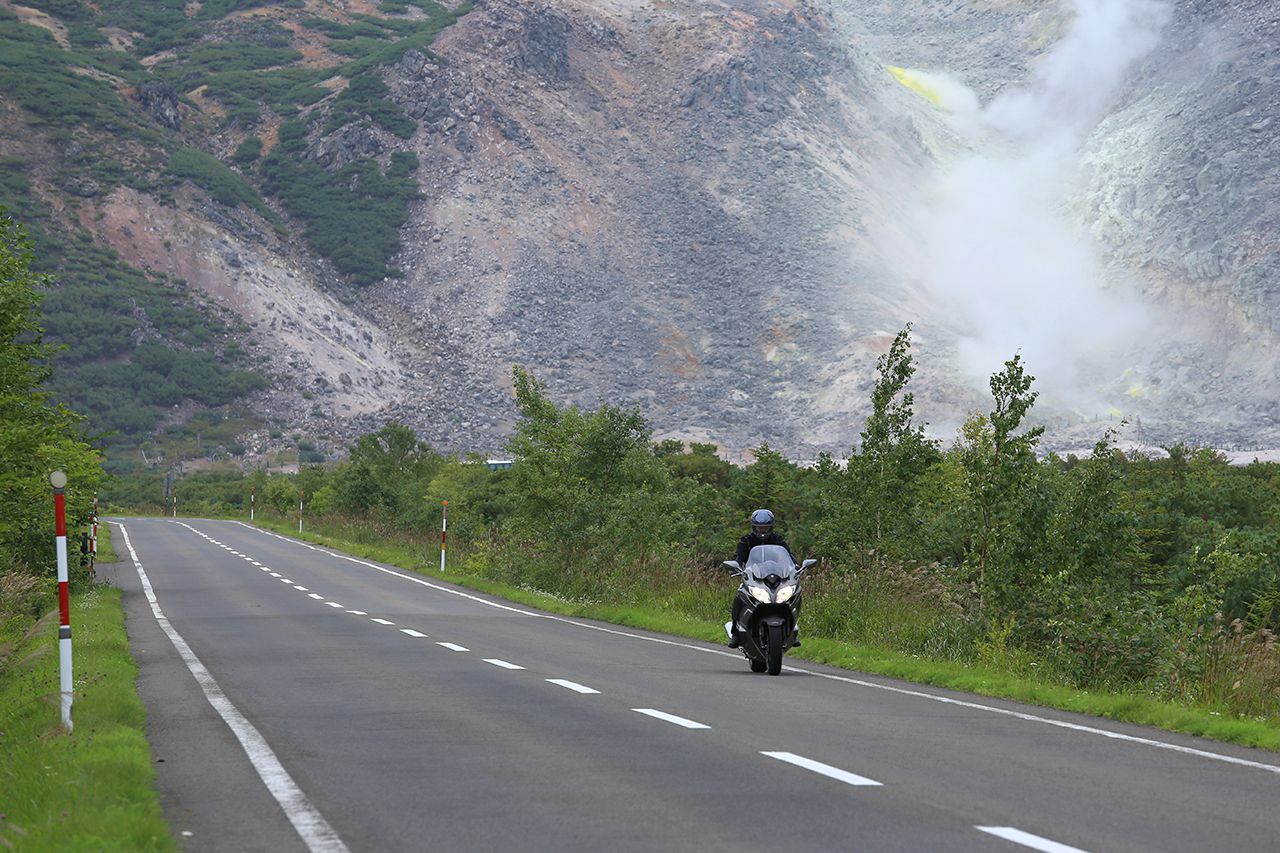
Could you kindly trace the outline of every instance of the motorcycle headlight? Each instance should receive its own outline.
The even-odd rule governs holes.
[[[771,603],[771,593],[766,587],[759,585],[749,585],[748,590],[753,598],[762,603]]]
[[[777,592],[777,599],[778,603],[783,603],[789,600],[794,595],[798,588],[798,585],[793,583],[786,585],[780,587]]]

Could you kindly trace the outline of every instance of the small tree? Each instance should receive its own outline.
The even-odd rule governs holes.
[[[995,405],[989,416],[975,415],[964,424],[959,450],[965,474],[966,491],[976,516],[969,563],[975,566],[980,609],[986,604],[989,576],[995,568],[1001,575],[995,585],[1009,590],[1014,567],[1011,557],[1018,543],[1031,537],[1021,535],[1034,515],[1022,513],[1024,498],[1032,494],[1037,480],[1035,448],[1043,431],[1041,426],[1017,432],[1038,395],[1030,389],[1035,377],[1025,373],[1019,355],[1015,354],[1002,371],[991,376],[990,385]]]
[[[514,388],[521,417],[509,446],[515,460],[511,473],[509,529],[517,545],[550,557],[555,571],[611,568],[609,564],[624,556],[643,565],[657,549],[681,538],[676,531],[684,516],[672,502],[667,471],[652,451],[649,428],[637,410],[606,405],[586,413],[575,407],[560,409],[547,396],[545,386],[522,367],[513,367]],[[590,552],[595,559],[590,566],[583,558]]]
[[[1112,445],[1114,433],[1110,430],[1095,444],[1091,456],[1069,470],[1050,523],[1048,542],[1053,568],[1075,584],[1099,581],[1118,592],[1136,592],[1144,563],[1136,516],[1123,489],[1124,459]]]
[[[833,486],[828,489],[824,522],[819,526],[825,549],[843,556],[859,555],[867,560],[873,554],[895,553],[902,556],[913,548],[918,483],[922,474],[941,459],[938,443],[925,437],[925,425],[914,423],[914,395],[905,388],[916,370],[910,351],[911,323],[897,334],[889,350],[877,360],[877,377],[872,391],[871,412],[860,435],[860,446],[850,454],[843,475],[827,466],[818,472]]]
[[[50,404],[41,386],[51,373],[48,363],[54,349],[43,343],[39,316],[40,290],[48,285],[48,280],[31,272],[33,258],[30,242],[24,230],[0,206],[0,555],[0,572],[12,561],[34,567],[47,566],[53,533],[50,488],[47,477],[52,470],[61,469],[68,474],[68,520],[73,526],[87,517],[92,496],[104,479],[99,456],[81,436],[82,418],[63,406]]]

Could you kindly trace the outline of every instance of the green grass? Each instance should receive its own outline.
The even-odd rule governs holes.
[[[150,748],[144,736],[145,712],[135,690],[137,667],[128,650],[119,590],[94,585],[73,594],[71,611],[76,698],[72,711],[74,734],[63,733],[60,722],[56,610],[40,620],[0,674],[0,813],[0,846],[27,851],[167,851],[175,848],[157,798]]]
[[[1143,695],[1083,691],[1016,676],[988,667],[934,659],[806,635],[803,646],[788,655],[842,668],[1132,723],[1142,724],[1246,746],[1280,751],[1280,723],[1221,716],[1209,710],[1170,703]],[[660,600],[651,608],[568,601],[531,590],[469,575],[464,571],[438,572],[438,551],[387,541],[358,543],[305,530],[300,538],[357,556],[396,566],[553,613],[586,618],[717,643],[724,641],[722,622],[697,619],[673,609],[664,609]],[[297,537],[297,519],[273,519],[258,513],[257,525]],[[727,582],[720,598],[727,613],[733,585]],[[465,555],[451,553],[450,561],[465,561]]]
[[[113,547],[110,532],[110,525],[100,521],[98,528],[97,553],[96,563],[110,563],[115,562],[119,559]]]

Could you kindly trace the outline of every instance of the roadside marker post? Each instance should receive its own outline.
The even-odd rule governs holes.
[[[251,490],[250,513],[250,521],[253,522],[255,515],[256,488]]]
[[[177,517],[177,506],[176,489],[172,497],[172,517],[175,518]]]
[[[301,490],[299,493],[299,510],[298,531],[301,535],[303,531],[303,516],[304,506],[303,502],[304,498],[304,494]]]
[[[91,521],[91,528],[89,556],[89,572],[91,576],[96,576],[96,560],[98,525],[98,498],[95,492],[92,500]]]
[[[69,594],[66,531],[65,494],[67,479],[65,472],[59,470],[51,473],[49,479],[54,495],[57,570],[59,608],[59,657],[61,712],[62,725],[69,734],[74,729],[71,715],[73,695],[71,628],[69,622]]]
[[[445,572],[446,537],[447,529],[447,514],[448,500],[443,501],[442,518],[441,549],[441,561],[440,568],[441,574]]]

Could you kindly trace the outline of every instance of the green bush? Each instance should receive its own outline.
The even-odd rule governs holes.
[[[327,134],[351,122],[360,120],[367,115],[378,125],[402,138],[409,139],[417,128],[416,123],[403,114],[399,107],[384,98],[390,90],[375,73],[366,73],[351,80],[347,88],[335,99],[323,132]]]
[[[242,166],[246,166],[253,163],[260,157],[263,145],[262,140],[256,136],[251,136],[242,141],[234,153],[232,158],[235,163]]]
[[[279,223],[279,218],[263,201],[257,191],[240,176],[216,158],[202,151],[190,148],[179,148],[171,157],[168,164],[168,171],[174,178],[190,180],[210,194],[218,202],[233,207],[242,204],[252,208],[270,221]]]

